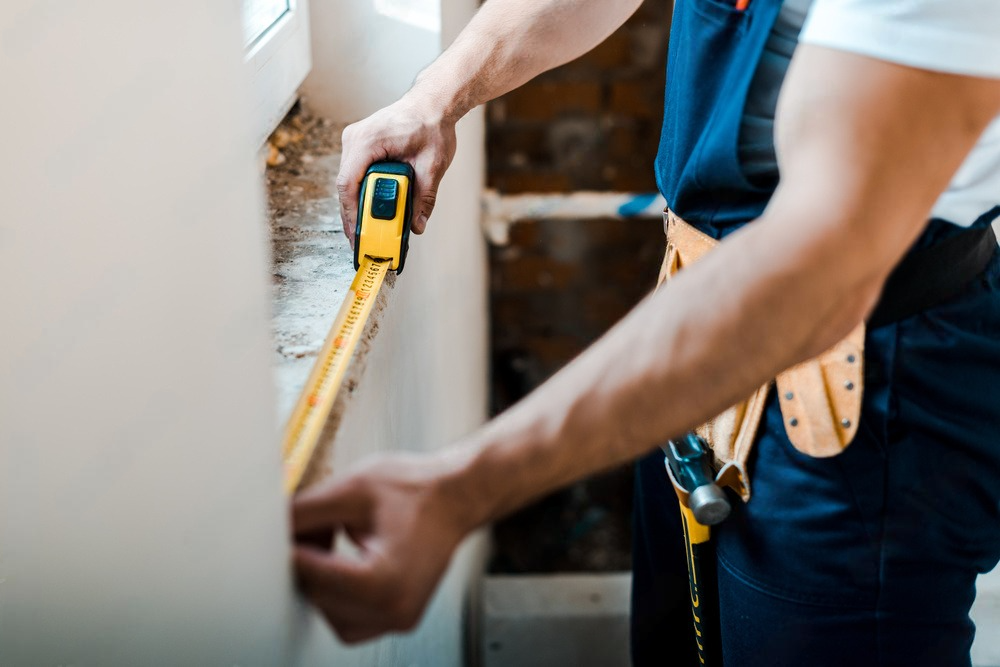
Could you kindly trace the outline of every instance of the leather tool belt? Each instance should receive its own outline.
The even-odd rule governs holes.
[[[841,453],[854,438],[860,417],[864,377],[865,323],[861,323],[842,340],[821,355],[788,369],[756,390],[753,394],[695,430],[708,442],[713,451],[717,483],[732,489],[746,501],[750,500],[751,490],[746,465],[760,425],[769,391],[775,384],[788,438],[797,450],[813,457],[829,457]],[[996,251],[996,240],[991,227],[961,233],[937,246],[910,254],[891,275],[869,322],[877,326],[909,316],[955,295],[967,283],[982,272]],[[717,245],[718,241],[692,227],[668,209],[663,215],[667,246],[657,285],[661,285],[680,270],[697,261]],[[927,288],[928,272],[938,276],[931,289]]]

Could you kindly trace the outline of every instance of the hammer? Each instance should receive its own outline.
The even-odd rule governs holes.
[[[706,442],[694,432],[690,432],[677,440],[669,440],[665,446],[661,447],[665,455],[665,463],[669,467],[675,481],[689,494],[688,503],[696,521],[705,526],[716,525],[727,518],[731,510],[731,505],[725,494],[714,482],[714,474],[710,462],[710,453]]]
[[[714,546],[710,540],[710,526],[720,523],[730,514],[731,506],[727,497],[715,482],[707,443],[695,433],[690,432],[677,440],[670,440],[662,449],[665,455],[665,464],[675,485],[679,500],[684,534],[696,644],[700,667],[723,667],[717,577],[717,567]],[[688,495],[685,502],[683,491]]]

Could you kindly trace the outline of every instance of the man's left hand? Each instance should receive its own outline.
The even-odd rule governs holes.
[[[293,500],[292,519],[295,538],[294,563],[301,589],[345,643],[359,642],[389,631],[406,631],[415,627],[445,570],[456,547],[473,526],[467,517],[467,505],[456,497],[449,482],[452,465],[448,453],[424,455],[402,453],[378,457],[344,479],[303,492]],[[334,540],[340,531],[357,549],[333,549]]]

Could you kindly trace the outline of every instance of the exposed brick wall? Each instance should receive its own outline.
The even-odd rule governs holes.
[[[574,61],[543,75],[488,105],[487,145],[489,186],[506,193],[525,192],[558,192],[574,190],[654,191],[653,166],[662,115],[667,41],[671,11],[671,0],[646,0],[635,15],[596,49]]]
[[[505,408],[557,371],[628,312],[653,287],[663,250],[662,224],[657,220],[645,219],[625,220],[599,218],[587,220],[527,220],[512,225],[509,245],[490,249],[492,320],[491,324],[494,361],[494,411]]]
[[[621,220],[600,218],[587,220],[526,220],[512,226],[509,245],[491,248],[492,409],[495,414],[510,406],[570,361],[648,294],[656,278],[663,249],[662,223],[652,219]],[[501,572],[549,572],[625,570],[630,564],[632,477],[629,465],[550,496],[495,526],[496,550],[491,570]]]
[[[575,190],[654,191],[653,164],[659,137],[667,40],[671,7],[669,0],[647,0],[634,17],[594,51],[531,82],[488,106],[488,185],[505,193],[534,192],[567,192]],[[524,220],[512,226],[509,245],[491,248],[492,409],[495,414],[510,406],[558,370],[625,315],[653,286],[663,249],[662,225],[659,220],[592,219],[588,220]],[[550,496],[495,526],[496,550],[492,570],[504,572],[531,572],[617,570],[629,568],[632,469],[624,467]]]

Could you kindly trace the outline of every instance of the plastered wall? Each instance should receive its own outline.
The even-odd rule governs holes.
[[[294,645],[288,639],[299,609],[291,590],[270,362],[268,263],[255,151],[246,121],[249,96],[245,87],[237,4],[178,0],[168,3],[58,3],[27,0],[0,8],[0,78],[5,84],[0,118],[6,137],[0,169],[0,313],[0,664],[9,667],[44,665],[288,665]]]
[[[311,6],[312,41],[312,68],[303,89],[311,105],[335,120],[357,120],[394,101],[409,88],[416,74],[440,53],[443,39],[450,43],[449,35],[443,34],[441,26],[456,21],[455,15],[471,14],[471,8],[478,5],[472,0],[366,0],[361,2],[335,0],[326,2],[313,2]]]
[[[458,665],[464,663],[463,612],[469,580],[478,572],[480,541],[466,544],[424,624],[415,634],[345,650],[294,593],[288,566],[286,502],[282,495],[270,322],[271,295],[260,177],[246,112],[249,104],[236,4],[180,0],[161,6],[112,0],[98,6],[28,1],[0,10],[0,73],[6,100],[0,118],[8,133],[0,168],[0,307],[3,313],[0,360],[0,665]],[[481,148],[461,152],[428,236],[414,241],[405,279],[399,281],[332,464],[337,471],[370,450],[435,447],[479,424],[485,410],[485,314],[484,251],[478,225]],[[465,147],[479,147],[482,119],[473,115],[460,129]],[[442,36],[435,33],[425,52],[440,50]]]

